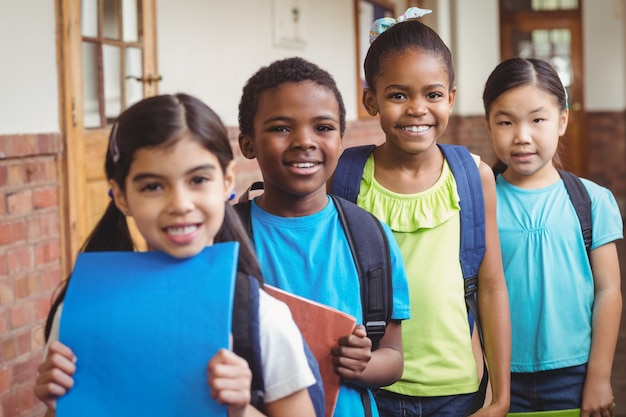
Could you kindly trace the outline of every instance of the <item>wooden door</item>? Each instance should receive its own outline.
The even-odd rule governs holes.
[[[67,250],[65,264],[66,269],[74,260],[77,252],[101,216],[110,200],[107,193],[108,187],[104,171],[104,159],[111,127],[117,115],[126,108],[145,97],[157,94],[159,78],[156,67],[155,0],[59,0],[60,39],[59,44],[62,108],[62,124],[65,136],[65,158],[63,162],[61,176],[65,179],[61,195],[65,209],[62,221],[65,231],[64,246]]]
[[[584,106],[582,20],[582,6],[578,0],[538,0],[500,0],[501,40],[501,58],[504,59],[515,56],[540,58],[550,62],[558,72],[567,91],[570,115],[567,131],[562,139],[559,151],[564,167],[583,177],[587,174],[587,136]]]

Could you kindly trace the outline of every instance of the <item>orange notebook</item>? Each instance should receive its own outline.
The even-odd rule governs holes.
[[[340,384],[340,377],[334,372],[332,363],[330,350],[340,337],[353,332],[356,322],[355,318],[338,310],[320,303],[287,292],[272,286],[265,284],[265,290],[274,297],[286,303],[290,308],[294,321],[298,326],[318,362],[324,386],[326,405],[326,417],[332,417],[338,396]]]

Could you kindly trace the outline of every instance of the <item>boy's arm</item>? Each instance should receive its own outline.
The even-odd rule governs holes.
[[[504,278],[496,216],[496,196],[494,175],[490,167],[481,162],[479,169],[483,187],[485,211],[486,251],[479,271],[478,300],[478,307],[484,340],[484,346],[492,393],[492,400],[489,406],[476,413],[476,415],[499,415],[504,416],[508,411],[510,400],[510,376],[511,334],[510,311],[508,293]]]
[[[620,270],[616,247],[615,243],[612,242],[601,246],[591,251],[590,258],[593,273],[595,294],[592,316],[592,339],[587,371],[583,392],[581,416],[591,415],[585,413],[598,412],[605,410],[612,415],[612,406],[614,398],[610,382],[612,366],[617,343],[621,317],[622,305],[622,299],[620,287]]]
[[[364,371],[358,380],[359,384],[372,388],[391,385],[400,379],[402,375],[404,365],[402,344],[401,321],[392,320],[388,324],[384,336],[380,340],[378,349],[372,352],[371,358]]]

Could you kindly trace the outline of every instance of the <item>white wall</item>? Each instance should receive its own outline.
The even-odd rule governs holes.
[[[57,59],[56,52],[55,9],[53,0],[37,0],[19,1],[1,0],[0,8],[0,134],[29,133],[55,133],[60,131],[58,108],[59,104]]]
[[[626,5],[625,0],[583,0],[584,63],[585,79],[585,103],[587,111],[618,111],[626,109],[626,66],[625,30],[626,20],[624,16]]]
[[[157,7],[159,72],[164,76],[159,92],[170,93],[181,91],[196,95],[212,107],[223,119],[227,125],[237,125],[237,111],[242,88],[248,78],[261,66],[267,65],[277,59],[298,55],[315,63],[333,75],[343,96],[350,120],[356,118],[356,55],[353,0],[256,0],[252,1],[190,0],[157,0]],[[301,37],[305,43],[301,48],[274,45],[274,5],[280,7],[279,14],[290,13],[291,7],[295,5],[301,9]]]
[[[484,115],[482,100],[482,94],[485,82],[491,72],[500,61],[498,0],[480,0],[476,1],[458,0],[449,0],[454,2],[452,9],[454,18],[452,48],[452,53],[454,57],[457,89],[457,98],[455,106],[455,113],[461,115]]]

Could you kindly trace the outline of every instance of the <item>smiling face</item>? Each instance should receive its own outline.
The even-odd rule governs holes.
[[[533,86],[523,86],[509,90],[498,97],[491,106],[488,117],[488,125],[496,154],[501,161],[508,167],[504,174],[505,178],[512,183],[518,185],[531,181],[539,181],[543,178],[553,177],[556,172],[551,161],[556,152],[560,136],[565,133],[568,117],[568,111],[560,109],[552,95]]]
[[[207,246],[213,244],[214,238],[221,226],[224,218],[225,204],[234,183],[234,165],[232,161],[224,174],[215,155],[186,134],[170,147],[141,148],[135,152],[125,184],[125,191],[121,189],[115,181],[111,181],[116,205],[124,213],[133,217],[140,233],[146,239],[149,250],[160,250],[178,258],[194,256]]]
[[[432,148],[446,128],[455,97],[456,89],[451,87],[446,67],[441,58],[422,50],[408,49],[400,53],[386,56],[381,64],[380,72],[375,79],[374,89],[364,89],[363,103],[370,114],[380,113],[381,126],[386,135],[386,143],[390,146],[394,146],[405,152],[413,154],[423,152]]]
[[[314,212],[324,207],[327,201],[325,184],[335,170],[341,146],[339,107],[336,97],[330,89],[312,81],[288,82],[275,89],[263,92],[259,98],[257,111],[254,117],[254,137],[245,135],[240,137],[240,146],[244,155],[248,158],[256,158],[263,175],[265,192],[257,201],[266,209],[277,214],[278,208],[270,209],[266,204],[270,199],[279,204],[305,200],[311,203],[309,211]]]

